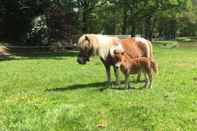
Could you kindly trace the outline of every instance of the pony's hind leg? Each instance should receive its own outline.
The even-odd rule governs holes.
[[[145,83],[144,87],[147,88],[149,84],[149,77],[147,73],[145,71],[144,73],[145,79]]]
[[[137,82],[140,82],[141,81],[140,77],[141,79],[141,71],[139,71],[137,75]]]
[[[149,86],[147,87],[152,88],[152,73],[150,72],[148,73],[149,81]]]

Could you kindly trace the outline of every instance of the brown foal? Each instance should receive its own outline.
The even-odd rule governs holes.
[[[136,74],[140,72],[143,72],[146,80],[144,87],[145,85],[146,89],[147,87],[152,88],[152,80],[153,72],[157,73],[157,66],[155,62],[149,58],[145,57],[133,58],[129,57],[127,53],[118,50],[114,50],[114,54],[115,64],[116,62],[115,66],[119,68],[120,66],[120,69],[125,76],[125,84],[126,88],[129,88],[129,83],[128,79],[130,74]]]

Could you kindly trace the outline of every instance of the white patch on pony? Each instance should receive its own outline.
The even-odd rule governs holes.
[[[150,54],[151,53],[150,50],[149,42],[145,39],[141,37],[135,37],[135,40],[138,42],[145,44],[147,49],[147,57],[150,58],[151,57]]]
[[[121,65],[121,62],[117,62],[116,64],[115,62],[115,65],[118,69]]]
[[[109,54],[112,55],[113,55],[113,51],[114,49],[118,49],[122,48],[121,44],[117,42],[119,42],[119,39],[115,38],[116,37],[112,37],[101,35],[97,35],[98,43],[99,43],[98,47],[99,45],[98,51],[98,55],[105,60]]]
[[[112,38],[110,37],[105,36],[101,35],[97,35],[98,43],[98,54],[101,58],[106,59],[107,55],[108,56],[110,48],[112,47]]]
[[[138,41],[142,42],[143,43],[148,43],[147,40],[141,37],[135,37],[135,40]]]
[[[118,50],[119,51],[124,52],[124,48],[123,48],[121,43],[117,43],[114,45],[113,46],[110,50],[110,55],[113,56],[114,56],[114,50]]]

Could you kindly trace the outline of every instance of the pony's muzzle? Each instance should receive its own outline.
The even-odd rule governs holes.
[[[86,64],[86,62],[82,57],[78,57],[77,60],[78,63],[81,64]]]

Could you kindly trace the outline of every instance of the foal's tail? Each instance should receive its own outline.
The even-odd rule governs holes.
[[[158,67],[156,63],[156,61],[155,63],[152,59],[151,61],[151,68],[153,69],[154,73],[158,73]]]

